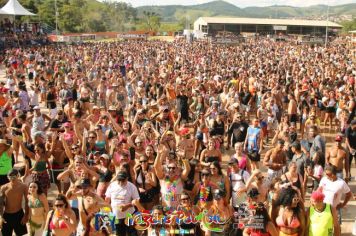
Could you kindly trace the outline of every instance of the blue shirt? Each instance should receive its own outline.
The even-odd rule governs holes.
[[[247,145],[248,151],[259,151],[258,143],[257,143],[259,139],[261,130],[259,127],[255,128],[255,127],[250,126],[247,131]]]

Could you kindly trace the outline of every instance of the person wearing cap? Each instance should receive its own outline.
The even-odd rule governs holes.
[[[177,207],[179,203],[179,197],[183,190],[183,181],[187,180],[188,175],[190,171],[190,167],[189,162],[186,158],[182,157],[181,159],[183,163],[183,170],[181,173],[177,172],[178,167],[176,162],[172,162],[168,163],[167,169],[164,169],[162,164],[165,153],[164,149],[161,144],[158,148],[158,154],[156,158],[154,163],[154,167],[156,175],[160,182],[162,199],[162,205],[169,208],[173,207]]]
[[[337,218],[337,213],[336,209],[329,204],[324,203],[325,195],[320,191],[315,191],[311,194],[310,201],[311,205],[306,211],[306,218],[307,222],[306,223],[307,227],[306,231],[308,235],[315,236],[322,236],[329,235],[340,236],[341,229]]]
[[[325,161],[326,165],[330,165],[330,164],[336,167],[337,169],[337,177],[343,179],[344,179],[343,169],[344,170],[345,168],[345,177],[346,175],[345,181],[348,182],[349,180],[348,178],[350,174],[349,171],[349,156],[346,149],[342,146],[342,143],[343,139],[341,135],[337,135],[335,138],[335,145],[327,150],[326,152]]]
[[[137,235],[137,233],[133,226],[128,226],[124,223],[128,213],[133,214],[135,210],[134,207],[135,205],[140,211],[144,209],[139,201],[140,199],[138,191],[136,186],[132,183],[128,181],[128,173],[123,171],[119,171],[116,177],[117,181],[112,182],[109,186],[105,194],[105,200],[111,204],[112,212],[115,214],[117,222],[116,227],[116,236],[126,236]]]
[[[66,196],[68,200],[72,200],[77,199],[79,204],[79,213],[80,219],[79,224],[77,230],[77,235],[82,236],[82,233],[86,230],[85,227],[88,216],[94,215],[99,212],[101,208],[106,207],[110,208],[110,204],[106,202],[93,191],[91,187],[90,179],[85,178],[77,181],[75,185],[70,188],[67,193]],[[89,231],[94,233],[94,229],[90,228]]]
[[[34,138],[34,134],[37,132],[42,132],[48,129],[51,119],[48,115],[41,113],[40,107],[38,106],[33,107],[34,113],[27,118],[28,121],[31,121],[32,126],[31,131],[31,136],[33,140]],[[46,120],[48,121],[48,125],[46,125]]]
[[[2,235],[12,235],[14,231],[19,236],[27,234],[26,224],[28,220],[29,216],[28,197],[27,199],[28,191],[28,187],[20,181],[19,176],[19,172],[15,169],[11,169],[7,174],[8,179],[9,183],[2,185],[0,189],[0,195],[2,198],[0,208],[0,227]],[[22,207],[22,201],[25,200],[25,213]]]
[[[356,161],[356,119],[352,121],[351,122],[350,126],[346,129],[345,133],[346,141],[345,140],[346,147],[349,153],[349,166],[348,164],[349,170],[349,176],[346,177],[351,178],[351,170],[352,162],[355,158],[355,163]]]
[[[283,169],[286,165],[287,161],[287,157],[285,152],[284,149],[284,140],[280,139],[277,142],[277,146],[267,151],[264,158],[263,163],[264,165],[268,167],[268,177],[271,181],[274,177],[279,177],[282,175]]]

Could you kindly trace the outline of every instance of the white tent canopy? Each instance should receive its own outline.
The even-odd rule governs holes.
[[[2,8],[0,14],[15,15],[32,16],[36,15],[32,13],[26,9],[16,0],[9,0],[6,5]]]

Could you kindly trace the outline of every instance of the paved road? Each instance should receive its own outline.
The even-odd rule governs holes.
[[[343,223],[341,227],[342,229],[342,236],[350,236],[352,231],[353,224],[355,220],[356,216],[356,201],[352,199],[344,210],[343,213]],[[56,186],[53,184],[51,184],[51,188],[49,192],[48,198],[50,202],[54,200],[54,198],[58,193]],[[224,153],[223,158],[223,166],[226,166],[226,163],[229,158],[233,153],[233,151],[229,150]],[[349,184],[351,188],[352,192],[356,193],[356,181],[354,177],[353,179]],[[5,82],[5,72],[2,67],[1,69],[0,67],[0,82],[3,81]],[[328,134],[323,134],[326,139],[327,139],[328,143],[327,142],[327,147],[330,147],[330,143],[332,139],[332,135]],[[354,163],[351,171],[352,175],[352,176],[356,176],[356,168]],[[20,163],[17,165],[22,165],[22,157],[19,157]],[[45,112],[48,112],[48,110],[44,108],[42,103],[41,109],[42,108]]]

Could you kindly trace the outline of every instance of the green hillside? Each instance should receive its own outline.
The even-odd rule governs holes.
[[[327,5],[318,5],[307,7],[273,6],[263,7],[250,7],[242,8],[221,0],[214,1],[202,4],[186,6],[178,5],[156,6],[145,6],[134,8],[129,4],[116,0],[57,0],[58,12],[58,27],[60,32],[88,32],[111,31],[149,30],[156,31],[174,31],[184,29],[187,24],[191,24],[199,17],[205,16],[246,17],[273,18],[302,17],[316,17],[325,16],[327,9]],[[50,30],[55,28],[55,0],[18,0],[21,4],[32,12],[37,15],[33,17],[17,17],[17,22],[22,21],[28,21],[32,22],[39,21],[48,25]],[[356,19],[356,3],[334,6],[330,6],[329,12],[331,16],[352,15]],[[342,22],[346,29],[355,29],[356,23],[352,22]],[[0,0],[0,7],[1,7],[9,0]]]
[[[327,5],[318,5],[307,7],[276,6],[260,7],[252,7],[240,8],[232,4],[219,0],[221,1],[213,1],[208,3],[189,6],[174,5],[160,6],[147,6],[137,7],[138,15],[142,14],[143,11],[152,11],[160,14],[163,22],[173,22],[180,21],[183,16],[194,21],[198,16],[221,16],[244,17],[274,18],[297,17],[316,17],[325,15],[327,11]],[[331,15],[352,15],[356,18],[356,3],[349,4],[334,6],[330,6],[329,11]]]

